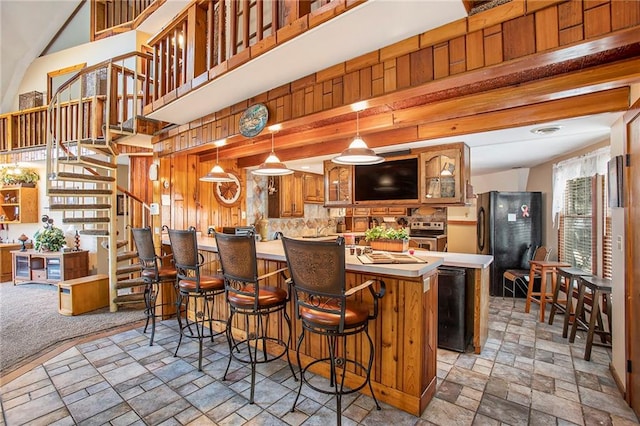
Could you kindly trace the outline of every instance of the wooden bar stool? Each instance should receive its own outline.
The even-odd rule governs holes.
[[[542,261],[530,260],[530,276],[525,309],[526,314],[530,312],[531,302],[538,303],[540,306],[540,321],[544,323],[545,309],[546,303],[551,303],[553,299],[553,293],[555,288],[556,278],[558,268],[572,266],[569,264],[564,262],[554,261]],[[533,283],[536,276],[540,276],[540,292],[534,292],[532,283]],[[551,274],[551,293],[547,289],[547,276]],[[536,296],[540,297],[536,300]]]
[[[574,343],[578,326],[586,327],[587,332],[584,360],[590,360],[592,346],[595,345],[611,348],[611,314],[612,309],[610,300],[608,300],[612,289],[611,284],[611,280],[594,276],[580,276],[578,282],[579,292],[575,318],[572,327],[569,342]],[[585,306],[585,293],[589,290],[592,296],[592,302],[591,311],[589,317],[589,323],[585,324],[583,317]],[[600,307],[601,300],[605,300],[605,305],[603,307],[607,316],[607,327],[605,328],[602,318]],[[594,333],[601,336],[601,342],[593,342]]]
[[[574,294],[577,295],[578,287],[577,283],[580,276],[589,276],[590,274],[581,269],[573,267],[567,268],[558,268],[557,272],[558,278],[553,294],[553,298],[550,312],[549,325],[553,324],[555,314],[559,311],[564,314],[563,337],[567,337],[568,333],[568,329],[574,311],[572,301]],[[565,300],[558,299],[560,291],[565,293]]]

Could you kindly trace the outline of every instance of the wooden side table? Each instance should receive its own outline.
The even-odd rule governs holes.
[[[545,312],[545,305],[552,302],[555,288],[557,272],[558,268],[567,267],[571,267],[568,263],[556,261],[542,261],[530,260],[530,272],[529,283],[525,308],[526,313],[530,313],[531,302],[540,304],[540,321],[544,322]],[[540,292],[534,292],[533,288],[535,277],[540,276]],[[551,274],[551,292],[547,288],[547,276]]]

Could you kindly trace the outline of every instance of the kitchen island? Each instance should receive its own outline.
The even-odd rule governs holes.
[[[426,263],[398,264],[362,264],[355,255],[346,254],[347,287],[352,287],[372,278],[380,278],[386,283],[386,295],[380,301],[378,319],[370,322],[369,329],[376,351],[371,377],[372,385],[379,400],[418,416],[423,412],[435,393],[436,385],[438,285],[437,278],[438,267],[444,264],[444,253],[421,251],[416,255]],[[281,240],[256,243],[260,275],[287,266]],[[302,365],[326,356],[326,342],[317,335],[306,340],[301,350]],[[212,270],[217,268],[215,238],[201,237],[198,242],[201,253]],[[349,357],[364,360],[368,359],[368,344],[361,340],[367,337],[352,337],[348,344]],[[457,258],[453,256],[450,262],[474,269],[486,269],[490,261],[481,262],[477,260]],[[275,318],[269,324],[270,332],[286,339],[286,330],[281,319]],[[295,310],[292,301],[288,310],[292,315],[292,337],[295,341],[300,332],[300,324],[293,314]],[[360,381],[360,371],[354,367],[345,374],[346,385]],[[276,275],[269,278],[268,284],[286,288],[283,278]],[[327,365],[320,364],[312,372],[328,377],[329,370]],[[223,299],[215,303],[216,314],[224,315],[226,307]],[[240,337],[245,332],[241,323],[233,323],[233,332]],[[355,296],[368,302],[369,292],[360,292]],[[479,287],[487,289],[486,301],[488,314],[488,282],[485,287],[481,281]],[[296,358],[293,344],[290,348],[292,361]],[[479,316],[485,315],[484,309],[479,309]],[[480,281],[487,274],[479,273]]]

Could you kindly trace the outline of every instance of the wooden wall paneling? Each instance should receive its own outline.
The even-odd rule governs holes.
[[[587,39],[611,32],[611,13],[610,4],[607,3],[584,11],[584,37]]]
[[[371,96],[379,96],[384,94],[384,68],[382,63],[375,65],[371,67]]]
[[[466,37],[461,36],[451,40],[449,43],[449,57],[450,75],[453,75],[465,72],[467,70],[466,61],[466,52],[465,41]]]
[[[468,31],[474,31],[501,23],[508,20],[522,16],[525,14],[525,1],[511,1],[490,9],[484,12],[473,15],[468,18]]]
[[[384,73],[383,72],[384,78],[383,76],[384,88],[384,93],[394,92],[397,88],[396,73],[397,66],[396,68],[396,59],[391,59],[393,60],[388,60],[383,63]]]
[[[403,299],[403,315],[402,340],[402,364],[404,368],[402,379],[402,389],[406,392],[415,395],[420,395],[420,379],[419,370],[421,363],[422,353],[422,349],[427,342],[424,342],[421,334],[419,317],[417,314],[421,309],[417,306],[421,306],[422,296],[422,288],[418,283],[412,282],[405,282],[403,286],[404,290]]]
[[[394,59],[398,57],[418,50],[420,46],[420,36],[414,36],[380,49],[380,56],[379,60],[382,62],[385,62],[391,59]]]
[[[530,36],[535,33],[534,19],[535,15],[531,14],[508,21],[503,24],[503,34],[504,46],[503,44],[504,60],[506,61],[529,55],[535,53],[535,38]]]
[[[380,53],[379,49],[374,51],[349,60],[345,62],[345,72],[349,73],[350,72],[360,70],[371,66],[380,62]]]
[[[360,76],[358,71],[353,71],[345,74],[343,81],[343,94],[344,104],[350,104],[359,100],[360,98]]]
[[[367,99],[371,98],[373,93],[373,86],[372,67],[367,67],[362,69],[359,73],[360,87],[360,95],[358,100]]]
[[[411,85],[415,86],[423,84],[433,80],[433,47],[426,47],[410,54]]]
[[[635,0],[618,0],[611,3],[612,30],[615,31],[620,29],[627,28],[640,23],[640,2]]]
[[[559,41],[558,34],[559,30],[558,15],[558,11],[557,7],[550,7],[552,8],[543,9],[536,12],[535,15],[536,52],[540,52],[556,48],[559,46]]]
[[[343,86],[343,78],[339,78],[334,78],[332,81],[332,107],[335,108],[344,105]]]
[[[322,106],[322,110],[329,109],[331,108],[333,104],[332,88],[332,81],[326,81],[322,83],[323,87]]]
[[[402,89],[407,88],[411,86],[411,69],[410,54],[406,54],[401,56],[396,59],[396,83],[397,89]]]
[[[583,25],[577,25],[579,26],[571,27],[566,29],[560,30],[559,38],[559,42],[561,46],[577,43],[584,39],[583,29]]]
[[[188,205],[186,201],[188,197],[187,174],[188,170],[187,163],[187,156],[177,156],[172,159],[173,168],[172,169],[172,210],[172,226],[177,229],[186,229],[187,224],[186,209]]]
[[[291,107],[291,117],[296,118],[301,117],[305,115],[305,87],[294,92],[293,93],[291,99],[292,104]]]
[[[323,87],[323,83],[317,83],[314,85],[313,104],[313,112],[318,112],[323,110],[323,94],[324,96]]]
[[[485,65],[484,60],[484,39],[483,32],[479,30],[468,34],[467,33],[465,46],[466,52],[466,62],[467,70],[471,70],[481,68]]]
[[[565,2],[558,5],[559,28],[563,30],[583,24],[583,5],[582,0],[571,0],[566,2]]]
[[[400,284],[399,280],[394,278],[385,279],[386,285],[386,292],[385,297],[387,303],[382,303],[380,312],[381,320],[382,345],[379,347],[376,355],[380,357],[383,368],[381,372],[381,377],[380,382],[385,385],[395,387],[398,369],[398,355],[395,349],[397,348],[399,336],[398,323],[398,313],[403,310],[398,307],[398,288]]]
[[[311,86],[309,86],[304,89],[304,111],[305,115],[311,114],[314,110],[314,95],[315,85]]]
[[[434,59],[434,79],[443,78],[449,76],[449,43],[443,43],[439,45],[433,47]]]

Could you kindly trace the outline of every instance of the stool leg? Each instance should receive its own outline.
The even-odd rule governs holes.
[[[177,355],[178,351],[180,347],[183,336],[183,330],[181,314],[182,310],[183,296],[182,292],[179,292],[177,298],[176,307],[177,305],[177,317],[179,329],[179,339],[178,344],[175,351],[174,356],[175,358]],[[188,297],[184,305],[188,306]]]
[[[293,366],[291,362],[289,351],[289,349],[291,346],[291,342],[292,338],[291,333],[291,320],[287,313],[286,308],[283,310],[283,314],[288,330],[288,337],[286,351],[287,363],[288,361],[289,366],[295,381],[299,381],[294,371]]]
[[[225,372],[223,376],[223,380],[226,380],[226,376],[228,373],[232,359],[232,354],[235,343],[232,333],[232,322],[235,312],[234,308],[231,308],[227,321],[226,331],[227,339],[229,347],[229,354],[228,363]]]
[[[367,376],[366,380],[368,381],[372,397],[376,405],[377,410],[381,410],[381,406],[379,404],[372,386],[370,376],[375,354],[375,350],[373,342],[368,332],[368,325],[365,331],[365,335],[366,335],[370,345],[370,355],[367,372]]]
[[[565,315],[563,327],[563,335],[562,333],[563,338],[566,338],[568,334],[568,330],[571,316],[573,311],[572,305],[573,293],[573,284],[574,278],[569,278],[566,283],[566,289],[567,293],[566,294]]]
[[[556,306],[560,289],[560,283],[555,282],[557,283],[556,284],[554,288],[553,293],[552,303],[550,311],[548,324],[551,325],[553,324],[554,318],[557,310],[557,306]]]
[[[535,277],[535,267],[531,266],[530,272],[529,285],[527,291],[526,301],[525,308],[525,313],[529,313],[530,311],[533,289],[533,285]]]
[[[296,356],[300,374],[300,381],[298,391],[290,412],[295,412],[295,407],[301,393],[302,385],[304,381],[304,370],[302,366],[300,355],[300,348],[304,339],[305,333],[305,329],[303,325],[300,336],[299,336],[296,348]]]
[[[596,325],[596,321],[599,313],[599,299],[601,296],[601,292],[597,289],[593,294],[592,307],[590,316],[589,321],[589,326],[587,335],[587,339],[585,349],[584,359],[588,361],[590,360],[590,358],[593,342],[594,333]]]
[[[576,306],[576,310],[573,322],[569,339],[569,343],[574,343],[578,325],[578,320],[579,322],[580,315],[583,315],[584,307],[584,301],[585,285],[579,285],[579,292],[578,301]]]

